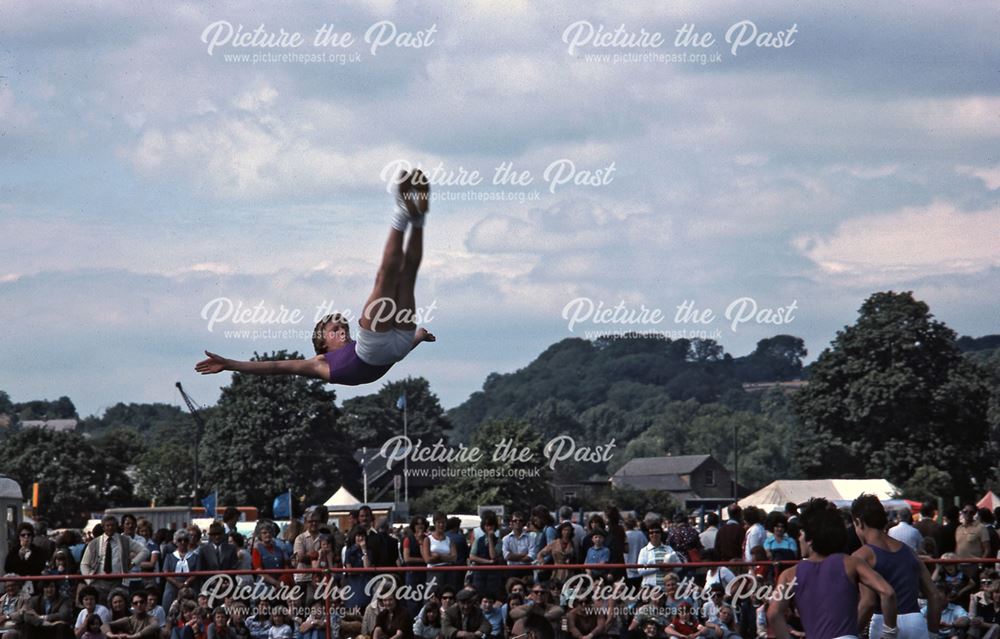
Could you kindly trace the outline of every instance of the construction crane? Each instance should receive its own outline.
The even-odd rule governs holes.
[[[201,434],[204,429],[204,422],[198,410],[197,406],[184,390],[180,382],[176,382],[176,387],[181,395],[195,423],[195,433],[193,471],[193,491],[192,504],[195,508],[200,505],[198,491],[199,493],[199,455]]]

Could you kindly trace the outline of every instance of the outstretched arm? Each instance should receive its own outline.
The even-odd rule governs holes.
[[[318,358],[269,361],[243,361],[224,358],[211,352],[205,351],[208,358],[199,362],[194,369],[201,374],[215,374],[226,370],[259,375],[299,375],[305,377],[329,381],[329,365]]]
[[[416,332],[411,345],[411,350],[417,347],[420,343],[425,341],[430,342],[436,341],[436,337],[425,329],[420,327]]]

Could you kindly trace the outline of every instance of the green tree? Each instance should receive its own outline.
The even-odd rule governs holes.
[[[745,357],[735,360],[742,380],[748,382],[771,381],[780,381],[798,378],[802,371],[802,360],[807,354],[804,342],[801,338],[789,335],[778,335],[773,337],[760,340],[757,344],[754,352]]]
[[[122,461],[127,466],[135,465],[138,459],[146,449],[146,444],[141,435],[133,429],[119,427],[109,431],[92,440],[96,448],[102,451],[102,454],[108,455]]]
[[[609,504],[613,504],[622,511],[635,510],[641,519],[648,513],[655,513],[665,517],[670,517],[681,506],[667,491],[650,489],[643,490],[625,486],[613,486],[609,485],[583,492],[576,502],[568,505],[588,511],[603,511]]]
[[[386,441],[402,432],[403,412],[396,405],[402,395],[406,395],[407,431],[408,437],[413,441],[420,439],[426,444],[432,444],[443,437],[450,426],[437,396],[430,391],[429,383],[425,378],[419,377],[386,383],[377,393],[353,398],[343,402],[341,419],[351,434],[356,447],[380,448]]]
[[[798,454],[809,476],[884,477],[900,485],[913,477],[918,467],[930,463],[939,468],[962,470],[952,477],[955,491],[963,498],[972,498],[987,478],[996,447],[986,420],[991,391],[982,371],[960,354],[954,332],[931,315],[926,304],[913,298],[911,293],[890,292],[875,293],[862,304],[857,322],[839,332],[829,348],[825,349],[810,370],[809,384],[795,396],[795,409],[809,437],[801,439]]]
[[[458,476],[449,479],[439,487],[429,491],[414,503],[415,512],[431,512],[437,510],[448,512],[475,512],[479,504],[503,504],[518,509],[530,508],[539,504],[552,505],[553,497],[549,489],[552,473],[552,469],[545,458],[543,450],[545,443],[541,436],[526,422],[499,421],[486,423],[473,436],[470,446],[482,452],[482,458],[475,462],[455,463],[448,470]],[[501,444],[513,451],[529,451],[531,457],[514,459],[509,458],[493,459]]]
[[[119,429],[131,430],[141,433],[147,440],[170,441],[177,429],[189,427],[191,417],[178,406],[161,403],[131,403],[127,404],[119,402],[106,410],[100,418],[92,416],[84,420],[83,427],[84,431],[96,435]]]
[[[155,500],[158,506],[190,504],[194,489],[194,450],[197,437],[195,421],[190,416],[171,406],[176,411],[161,415],[165,421],[157,424],[148,423],[143,435],[135,435],[146,438],[144,447],[134,459],[136,476],[137,494],[145,500]],[[208,420],[215,410],[215,406],[199,410],[203,420]],[[131,411],[141,405],[130,405],[118,404],[119,408]],[[135,427],[143,428],[141,420]],[[167,406],[162,404],[142,406]],[[120,423],[116,418],[112,423]]]
[[[343,483],[360,475],[351,454],[356,447],[348,431],[338,419],[339,412],[334,404],[335,394],[321,382],[296,376],[263,376],[234,373],[230,386],[223,387],[220,401],[206,419],[206,429],[201,444],[202,475],[200,493],[217,490],[228,499],[260,508],[269,508],[273,497],[290,489],[311,503],[324,500]],[[268,355],[253,355],[257,361],[301,358],[299,354],[281,351]]]
[[[39,482],[42,490],[40,513],[55,526],[81,526],[92,511],[130,503],[133,490],[122,460],[106,455],[80,434],[69,432],[58,432],[37,428],[29,428],[13,434],[0,443],[0,471],[17,480],[26,492],[34,482]]]
[[[137,459],[136,464],[137,493],[146,500],[155,500],[157,506],[190,505],[193,492],[193,440],[186,444],[179,442],[158,444],[145,450]]]
[[[54,401],[44,400],[33,400],[13,405],[18,413],[21,420],[77,419],[78,417],[74,403],[67,396],[63,396]]]
[[[923,465],[916,468],[912,477],[902,485],[903,497],[917,501],[932,501],[939,497],[944,498],[953,494],[952,477],[948,472],[930,465]]]
[[[5,416],[9,420],[7,432],[11,432],[18,427],[18,415],[14,405],[9,396],[5,391],[0,391],[0,420]]]

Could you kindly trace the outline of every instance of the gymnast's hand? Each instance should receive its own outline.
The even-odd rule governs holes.
[[[419,341],[436,342],[436,337],[431,333],[424,328],[419,328],[416,333],[415,337]]]
[[[215,374],[228,369],[229,360],[211,352],[205,351],[208,358],[197,363],[195,367],[196,371],[202,374]]]

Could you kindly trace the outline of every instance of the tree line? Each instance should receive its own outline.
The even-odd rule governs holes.
[[[290,489],[309,504],[324,500],[342,484],[358,495],[361,474],[356,450],[377,447],[400,431],[399,396],[406,393],[410,437],[490,448],[504,437],[537,451],[552,437],[570,433],[579,445],[596,446],[616,440],[614,455],[608,462],[568,462],[525,481],[515,469],[486,478],[467,463],[466,474],[444,482],[417,498],[416,510],[469,511],[480,503],[552,503],[551,482],[570,483],[605,477],[633,457],[709,453],[730,468],[738,448],[741,484],[753,489],[777,478],[886,477],[912,498],[976,496],[999,482],[992,462],[1000,448],[1000,336],[959,337],[908,292],[875,292],[861,305],[856,322],[840,331],[810,366],[803,365],[807,352],[801,339],[787,334],[761,340],[751,354],[734,358],[713,340],[670,340],[639,337],[561,340],[514,374],[489,374],[482,389],[446,412],[425,378],[412,378],[384,384],[377,392],[337,403],[335,391],[314,380],[234,374],[215,405],[204,410],[205,432],[199,433],[189,414],[167,404],[119,404],[81,421],[77,433],[61,433],[16,427],[19,420],[77,416],[70,399],[14,403],[0,390],[0,414],[13,415],[14,423],[0,445],[0,470],[25,485],[42,480],[49,520],[64,524],[107,506],[188,504],[194,491],[192,468],[197,440],[201,475],[198,488],[202,495],[216,489],[224,501],[267,508],[275,495]],[[662,493],[604,489],[578,495],[576,506],[587,508],[614,500],[665,509],[671,505]],[[780,387],[748,393],[744,383],[807,380],[801,391]],[[282,352],[254,355],[259,359],[301,358],[301,354]]]

